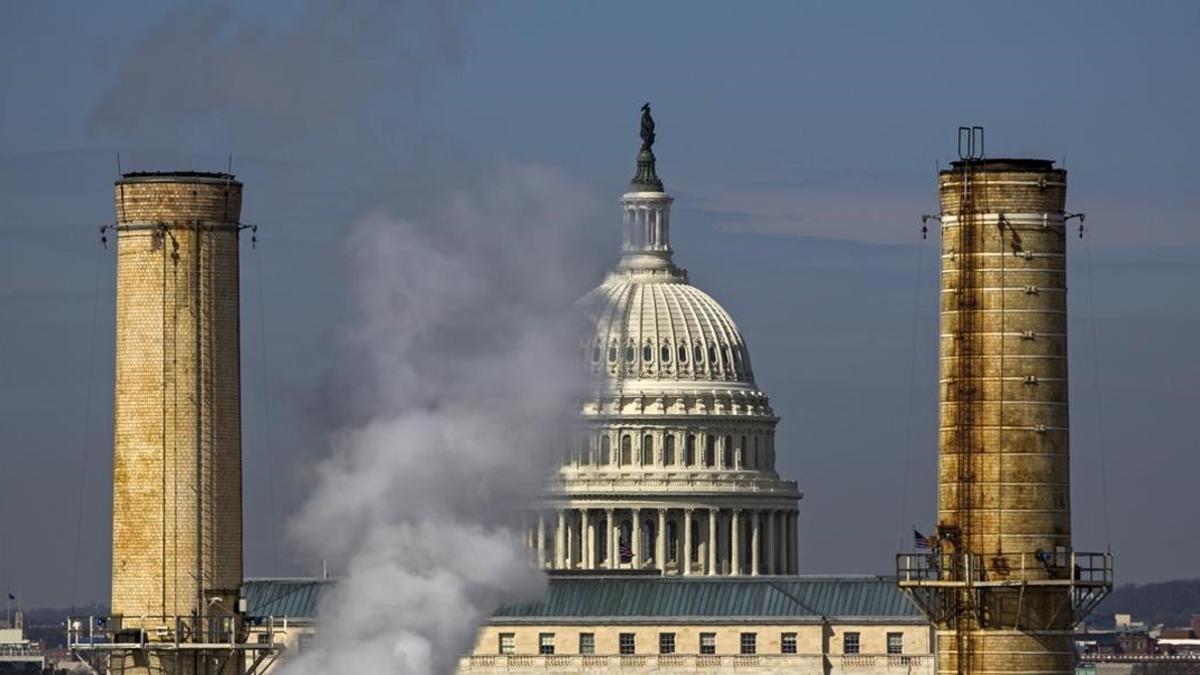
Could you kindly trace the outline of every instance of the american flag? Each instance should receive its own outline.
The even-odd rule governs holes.
[[[914,541],[914,547],[918,549],[932,549],[932,540],[929,538],[923,535],[918,531],[914,529],[913,531]]]
[[[620,562],[625,563],[631,562],[633,558],[633,550],[628,539],[625,537],[620,537],[618,541],[618,550]]]

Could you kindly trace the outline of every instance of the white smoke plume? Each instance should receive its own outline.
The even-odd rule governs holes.
[[[314,494],[292,523],[292,533],[308,551],[332,561],[338,579],[321,604],[318,646],[287,666],[288,675],[319,673],[449,673],[472,647],[479,625],[502,603],[536,598],[544,586],[543,575],[532,567],[524,542],[524,520],[549,471],[557,466],[561,427],[577,412],[583,369],[571,305],[600,268],[587,229],[595,200],[548,169],[510,167],[487,176],[477,188],[458,192],[424,222],[374,215],[356,226],[346,248],[357,315],[343,336],[344,354],[326,395],[347,422],[332,436],[332,456],[318,468]]]

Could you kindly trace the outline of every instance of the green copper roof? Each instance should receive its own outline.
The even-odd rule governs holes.
[[[316,617],[320,595],[332,582],[327,580],[311,579],[254,579],[243,582],[241,594],[246,601],[246,616],[252,620],[270,617],[300,619]]]
[[[663,618],[672,617],[756,619],[813,619],[843,617],[877,617],[922,619],[922,615],[891,579],[876,577],[773,577],[709,579],[705,578],[645,577],[624,578],[614,577],[551,578],[547,595],[539,601],[500,608],[494,619],[609,618]]]
[[[551,576],[546,594],[541,600],[502,607],[493,615],[494,622],[599,619],[626,620],[684,618],[703,620],[781,620],[814,621],[822,619],[882,619],[925,622],[919,611],[889,577],[808,577],[796,576],[727,578],[634,576]],[[261,619],[269,616],[302,619],[315,617],[320,597],[331,581],[300,579],[265,579],[245,581],[242,589],[249,619]]]

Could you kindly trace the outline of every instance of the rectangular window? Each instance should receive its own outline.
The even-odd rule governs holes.
[[[499,633],[499,653],[503,655],[513,654],[515,651],[515,633]]]
[[[311,650],[314,646],[316,636],[312,633],[301,633],[298,638],[297,649],[298,653],[303,653]]]
[[[903,653],[903,633],[899,632],[887,632],[887,654],[892,655],[898,655]]]
[[[674,654],[676,651],[675,633],[659,633],[659,654]]]
[[[860,633],[856,632],[845,632],[843,639],[843,654],[860,654]]]
[[[552,655],[555,653],[554,642],[554,633],[540,633],[538,645],[540,655]]]
[[[741,633],[740,638],[740,654],[745,655],[751,655],[756,654],[757,642],[757,633]]]
[[[630,655],[635,654],[635,634],[631,633],[619,633],[619,653],[622,655]]]
[[[579,653],[585,655],[595,654],[595,637],[594,633],[580,633],[579,638]]]
[[[715,644],[716,640],[716,633],[700,633],[699,638],[699,644],[700,654],[705,655],[711,655],[716,653],[716,648]]]
[[[781,638],[781,653],[786,654],[797,654],[797,633],[782,633]]]

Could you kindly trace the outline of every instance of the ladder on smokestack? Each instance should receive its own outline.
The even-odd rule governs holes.
[[[953,441],[957,458],[956,513],[951,539],[959,553],[975,553],[978,458],[980,453],[979,420],[982,392],[978,321],[982,303],[978,273],[978,257],[982,244],[977,220],[980,216],[974,186],[974,162],[983,158],[983,127],[959,127],[959,155],[962,162],[961,193],[957,218],[957,346],[955,364],[955,376],[951,390],[956,410]],[[978,611],[976,594],[964,590],[955,594],[954,605],[957,673],[973,672],[974,650],[973,630],[977,627]],[[970,574],[968,570],[958,569],[957,575]]]

